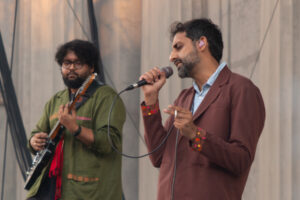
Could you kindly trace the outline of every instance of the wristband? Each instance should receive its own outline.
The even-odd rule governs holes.
[[[159,105],[158,100],[155,104],[146,106],[144,101],[141,106],[143,116],[149,116],[154,114],[158,112],[159,112]]]
[[[74,137],[78,136],[81,132],[81,126],[78,127],[78,128],[73,134]]]
[[[192,149],[196,151],[200,151],[199,152],[202,150],[202,146],[204,142],[204,141],[206,138],[206,132],[202,129],[198,127],[195,138],[192,141]]]

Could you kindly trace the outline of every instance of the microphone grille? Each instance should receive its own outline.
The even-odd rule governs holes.
[[[160,69],[165,72],[166,78],[169,78],[171,75],[172,77],[173,71],[172,67],[168,66],[164,67]]]

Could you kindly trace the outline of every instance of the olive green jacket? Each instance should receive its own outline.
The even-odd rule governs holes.
[[[113,150],[108,140],[107,132],[108,118],[109,113],[112,102],[116,94],[109,86],[103,86],[98,88],[90,98],[76,111],[77,115],[77,122],[80,126],[92,129],[94,134],[94,143],[89,146],[84,144],[73,136],[69,131],[64,131],[63,161],[62,182],[62,200],[80,200],[84,199],[91,200],[95,199],[116,200],[121,199],[122,192],[121,177],[121,156]],[[44,132],[49,133],[59,118],[57,114],[60,105],[65,104],[69,101],[69,91],[66,89],[57,93],[49,100],[45,106],[43,114],[32,133],[32,135],[39,132]],[[124,105],[121,99],[118,98],[113,109],[110,120],[110,128],[111,138],[115,146],[121,151],[122,141],[122,128],[126,117]],[[26,198],[34,196],[37,192],[42,180],[44,176],[49,176],[44,172],[49,171],[45,168],[41,175],[30,189]],[[30,148],[33,153],[33,149]]]

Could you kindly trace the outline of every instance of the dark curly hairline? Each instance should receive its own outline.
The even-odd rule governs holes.
[[[98,52],[98,50],[91,42],[83,40],[75,39],[60,46],[57,51],[55,55],[55,59],[57,63],[61,66],[66,55],[70,52],[74,52],[80,61],[81,62],[88,65],[90,67],[94,67],[94,72],[98,72],[99,50]]]

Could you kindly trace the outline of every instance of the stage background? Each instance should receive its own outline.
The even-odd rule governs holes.
[[[172,0],[93,0],[99,32],[101,54],[103,61],[106,82],[119,91],[138,79],[139,75],[153,67],[171,65],[168,59],[171,47],[168,31],[171,23],[175,21],[185,21],[193,18],[206,17],[211,18],[221,29],[225,46],[223,59],[233,71],[250,78],[261,90],[266,106],[266,123],[258,145],[256,155],[243,196],[244,200],[287,200],[300,198],[300,94],[299,90],[300,82],[300,47],[299,0]],[[86,1],[78,0],[19,0],[17,16],[16,34],[12,67],[12,76],[27,135],[28,136],[39,118],[45,103],[54,93],[64,88],[58,65],[54,62],[54,55],[59,45],[76,38],[90,39],[89,19]],[[123,188],[127,200],[152,200],[156,198],[158,170],[151,165],[148,158],[137,160],[123,158]],[[128,111],[126,124],[124,129],[123,152],[130,154],[141,154],[146,152],[144,143],[139,134],[143,135],[143,127],[140,116],[139,104],[142,99],[139,89],[121,95]],[[14,154],[10,134],[8,140],[8,149],[5,169],[4,200],[24,199],[26,192],[23,188],[24,183],[21,177]],[[9,0],[0,0],[0,27],[9,63],[11,63],[15,1]],[[160,97],[161,109],[171,104],[182,89],[191,86],[191,79],[182,80],[173,74],[162,90]],[[0,172],[3,170],[4,144],[6,121],[6,113],[0,96]],[[163,115],[164,120],[168,117]],[[1,172],[0,181],[3,175]]]

